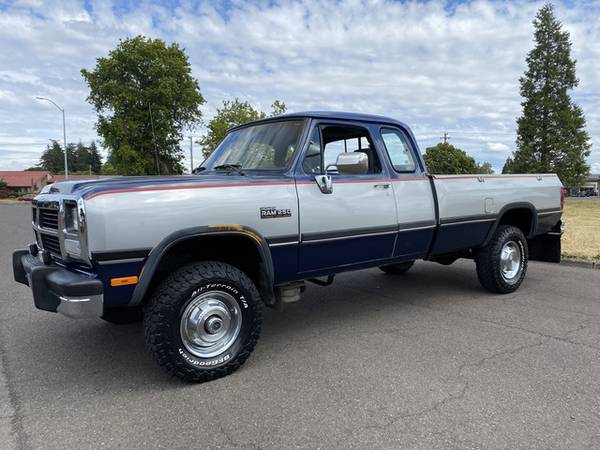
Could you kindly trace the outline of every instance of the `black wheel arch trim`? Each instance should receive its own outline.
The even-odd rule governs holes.
[[[173,246],[187,240],[200,237],[229,235],[234,236],[243,236],[252,240],[260,256],[263,265],[261,285],[257,287],[267,305],[273,304],[275,300],[273,291],[274,279],[274,271],[272,259],[269,247],[265,238],[253,228],[245,226],[232,224],[228,225],[203,226],[187,228],[174,232],[166,237],[150,251],[128,306],[137,306],[142,302],[151,284],[154,274],[162,259]]]
[[[504,205],[500,210],[496,216],[496,218],[485,239],[482,246],[486,246],[490,241],[492,237],[496,231],[501,221],[503,216],[508,212],[512,210],[522,209],[526,209],[530,210],[532,217],[532,221],[530,229],[528,233],[524,233],[526,238],[530,238],[534,236],[537,228],[538,220],[538,211],[532,203],[528,202],[515,202]]]

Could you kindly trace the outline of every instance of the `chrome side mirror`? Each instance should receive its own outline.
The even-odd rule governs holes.
[[[320,190],[323,194],[331,194],[333,191],[333,186],[332,179],[331,175],[323,174],[321,174],[314,177],[317,184]]]
[[[364,174],[368,172],[368,157],[366,153],[358,152],[348,152],[339,154],[335,165],[337,168],[339,174]]]

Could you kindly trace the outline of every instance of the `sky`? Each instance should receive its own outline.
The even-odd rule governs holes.
[[[105,56],[122,39],[140,34],[182,44],[189,57],[193,73],[207,102],[202,108],[204,121],[208,121],[224,99],[240,98],[267,112],[274,98],[284,100],[289,111],[336,110],[388,115],[406,123],[413,129],[422,151],[440,141],[444,131],[449,133],[451,143],[465,150],[479,161],[489,161],[498,173],[515,147],[515,122],[521,111],[518,80],[525,70],[525,55],[533,47],[531,22],[542,3],[527,1],[401,1],[381,0],[159,1],[0,0],[0,170],[19,170],[35,165],[50,139],[62,140],[62,117],[51,104],[34,99],[38,96],[50,97],[66,110],[67,141],[72,142],[97,140],[95,129],[96,114],[86,100],[89,91],[79,71],[83,68],[92,69],[97,57]],[[584,112],[593,146],[589,162],[593,173],[600,173],[600,0],[555,2],[555,13],[571,36],[580,84],[571,94]],[[184,134],[201,135],[202,125]],[[181,143],[188,153],[189,140]],[[195,147],[195,159],[199,162],[199,149]]]

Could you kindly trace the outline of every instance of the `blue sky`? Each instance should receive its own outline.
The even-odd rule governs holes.
[[[49,139],[62,138],[60,115],[52,106],[35,100],[34,96],[50,96],[67,111],[67,139],[74,141],[95,139],[95,113],[86,102],[87,88],[78,71],[93,67],[96,57],[105,55],[120,39],[140,34],[179,42],[186,50],[207,103],[202,110],[207,121],[223,99],[241,98],[266,111],[275,98],[284,100],[290,110],[325,109],[354,111],[390,115],[411,125],[423,150],[439,141],[444,131],[449,131],[451,142],[498,169],[514,149],[516,119],[520,112],[518,79],[525,69],[525,56],[532,46],[532,19],[542,2],[481,0],[469,2],[356,0],[200,1],[64,1],[20,0],[0,3],[0,169],[20,169],[35,164]],[[600,172],[600,1],[572,2],[556,3],[556,14],[570,32],[581,85],[572,94],[584,110],[594,148],[589,160],[594,172]],[[201,126],[185,134],[202,134]]]

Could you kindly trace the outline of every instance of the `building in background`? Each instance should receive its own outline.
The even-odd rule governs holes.
[[[579,193],[585,195],[596,196],[600,195],[600,174],[593,174],[588,177],[586,182],[579,189]]]
[[[22,195],[28,193],[35,193],[40,191],[44,186],[50,182],[51,176],[50,172],[46,171],[0,171],[0,179],[6,183],[6,190],[15,195]]]

